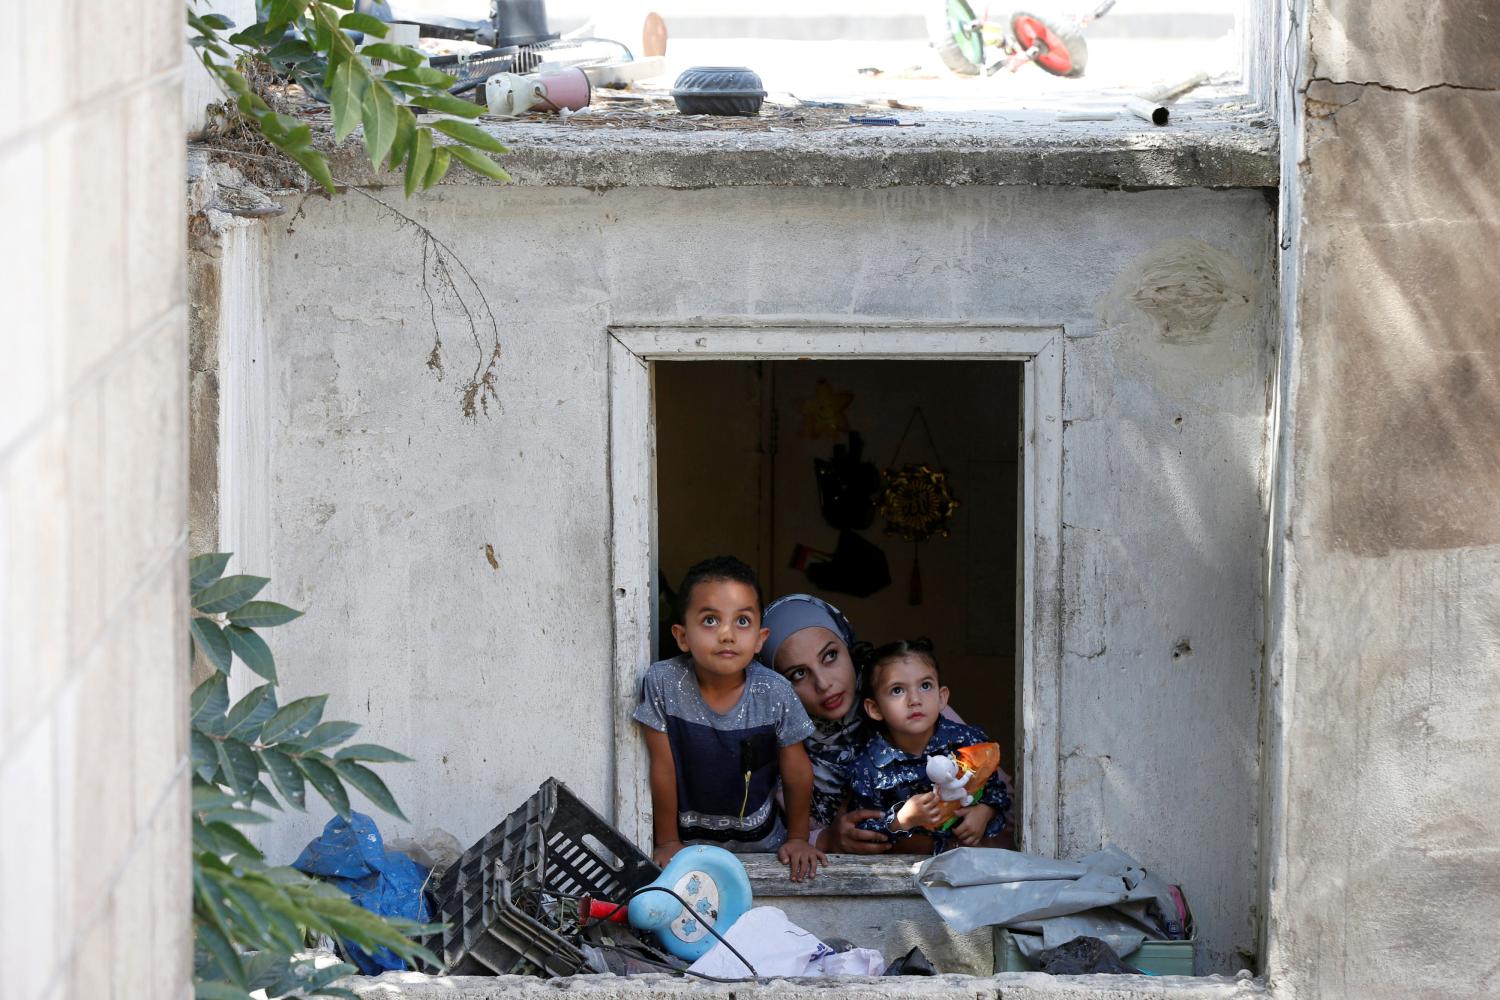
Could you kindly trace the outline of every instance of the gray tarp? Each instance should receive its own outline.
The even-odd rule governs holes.
[[[996,924],[1009,929],[1021,952],[1028,957],[1083,935],[1102,939],[1121,957],[1135,951],[1146,937],[1157,939],[1173,936],[1177,909],[1164,880],[1145,871],[1133,858],[1116,847],[1110,846],[1073,862],[993,848],[959,848],[930,858],[916,868],[916,882],[923,895],[945,921],[961,933]]]

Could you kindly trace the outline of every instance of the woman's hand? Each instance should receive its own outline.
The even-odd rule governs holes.
[[[673,857],[685,847],[681,841],[671,841],[659,845],[653,850],[652,857],[653,862],[660,868],[665,868]]]
[[[899,809],[896,817],[898,829],[909,830],[918,827],[934,830],[943,822],[941,800],[935,790],[911,796]]]
[[[957,811],[961,821],[953,827],[951,832],[956,840],[964,846],[979,846],[984,837],[986,828],[996,814],[996,810],[990,806],[982,803],[966,807]]]
[[[805,878],[814,879],[818,864],[827,865],[827,857],[805,839],[787,839],[778,852],[778,858],[789,867],[792,882],[800,882]]]
[[[857,824],[865,820],[880,820],[884,814],[879,810],[867,809],[847,812],[840,815],[832,829],[835,842],[831,849],[837,852],[859,854],[875,854],[891,851],[892,844],[884,833],[859,828]]]

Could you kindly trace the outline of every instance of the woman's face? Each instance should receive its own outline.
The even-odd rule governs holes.
[[[775,669],[791,683],[810,716],[837,721],[845,716],[854,702],[856,691],[855,671],[848,648],[838,636],[829,629],[814,626],[800,630],[783,641],[776,654]]]

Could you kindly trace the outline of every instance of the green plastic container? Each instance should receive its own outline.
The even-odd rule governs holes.
[[[1173,941],[1146,940],[1136,951],[1121,957],[1125,963],[1149,975],[1162,976],[1194,976],[1195,937],[1187,940]],[[996,930],[996,972],[1013,972],[1036,971],[1036,966],[1024,957],[1007,929]]]

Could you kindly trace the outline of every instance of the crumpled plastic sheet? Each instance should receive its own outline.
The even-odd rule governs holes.
[[[778,907],[762,906],[752,908],[732,924],[724,936],[754,967],[754,975],[761,977],[809,977],[846,975],[879,976],[886,966],[883,956],[873,949],[856,948],[838,953],[813,934],[793,924]],[[688,968],[690,972],[723,978],[749,978],[753,973],[720,941]]]
[[[305,873],[322,878],[349,895],[356,904],[374,913],[426,922],[431,918],[423,890],[429,871],[400,852],[385,849],[380,832],[370,816],[352,811],[348,822],[336,816],[326,824],[321,835],[309,843],[291,866]],[[363,973],[372,974],[405,968],[404,961],[387,948],[381,948],[373,956],[344,941],[344,948]]]
[[[1102,939],[1117,955],[1129,955],[1146,939],[1173,939],[1185,936],[1175,917],[1178,909],[1165,880],[1144,870],[1129,854],[1112,845],[1073,862],[995,848],[959,848],[930,858],[918,865],[915,881],[926,899],[951,927],[962,934],[991,924],[1008,928],[1022,954],[1029,958],[1083,936]]]

